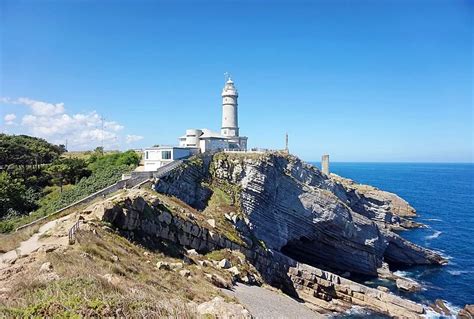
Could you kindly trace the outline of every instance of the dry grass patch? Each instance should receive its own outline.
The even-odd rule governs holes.
[[[28,239],[40,229],[40,225],[35,225],[30,227],[29,227],[16,232],[5,234],[0,233],[0,253],[4,253],[14,249],[18,248],[21,242]]]
[[[0,317],[88,317],[92,316],[101,317],[107,316],[136,318],[141,317],[160,318],[164,317],[195,318],[195,310],[190,302],[201,303],[221,294],[206,278],[206,272],[196,265],[183,265],[184,268],[190,270],[192,275],[189,279],[181,276],[178,271],[158,270],[155,265],[159,261],[174,263],[182,262],[182,260],[169,257],[159,252],[149,251],[128,241],[120,236],[95,227],[93,231],[80,231],[77,235],[77,244],[66,250],[55,251],[44,255],[44,260],[38,260],[28,273],[17,278],[7,300],[0,301]],[[53,273],[57,274],[59,279],[46,282],[39,273],[39,265],[45,261],[50,261],[53,267]],[[207,269],[213,273],[215,269]]]

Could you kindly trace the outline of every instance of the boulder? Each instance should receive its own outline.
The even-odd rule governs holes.
[[[156,265],[159,270],[171,270],[170,264],[167,262],[158,261]]]
[[[216,223],[215,219],[208,219],[207,222],[212,228],[215,228],[216,227]]]
[[[46,273],[51,272],[53,271],[53,267],[51,263],[52,262],[47,262],[43,263],[40,267],[40,273]]]
[[[215,297],[213,300],[203,303],[197,306],[197,311],[200,315],[205,316],[212,316],[218,318],[251,318],[250,313],[242,305],[238,304],[225,302],[225,300],[221,297]]]
[[[446,305],[444,301],[440,299],[436,299],[434,303],[431,306],[432,309],[436,312],[442,315],[448,316],[452,315],[451,311],[449,309]]]
[[[183,277],[186,277],[187,278],[191,276],[191,272],[189,270],[185,269],[184,269],[180,271],[179,270],[179,274]]]
[[[474,305],[470,304],[472,305],[465,305],[465,307],[459,311],[458,316],[458,318],[463,319],[474,319]]]
[[[228,281],[219,275],[217,274],[206,274],[206,278],[215,286],[220,288],[231,289],[232,287],[232,283]]]
[[[239,276],[240,274],[240,272],[236,266],[234,266],[232,267],[227,269],[227,271],[229,271],[231,273],[235,276]]]
[[[377,286],[377,289],[384,292],[390,292],[389,288],[388,288],[384,286]]]
[[[183,263],[179,262],[175,263],[170,263],[169,265],[171,269],[172,270],[177,271],[175,270],[179,270],[183,268]]]
[[[187,250],[187,255],[190,256],[197,256],[200,254],[194,249],[189,249],[191,250]]]
[[[117,285],[120,281],[119,277],[113,274],[108,273],[102,276],[105,280],[113,285]]]
[[[231,267],[231,265],[230,261],[225,258],[220,261],[219,260],[218,267],[223,269],[227,269]]]
[[[421,289],[421,285],[415,281],[410,279],[402,278],[398,278],[396,281],[396,285],[398,289],[406,291],[413,292],[420,291]]]

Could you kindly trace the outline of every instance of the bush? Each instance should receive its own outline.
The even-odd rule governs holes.
[[[102,189],[119,181],[123,173],[130,171],[130,167],[125,165],[115,167],[108,167],[98,170],[89,177],[83,178],[74,186],[64,189],[62,193],[53,192],[44,198],[41,202],[41,208],[37,211],[42,215],[46,215],[69,205]]]
[[[26,211],[27,212],[35,208],[36,206],[37,194],[31,189],[27,188],[18,180],[13,178],[5,172],[0,172],[0,219],[13,216],[19,215]]]

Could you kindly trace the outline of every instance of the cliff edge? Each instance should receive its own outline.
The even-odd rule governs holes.
[[[354,185],[341,178],[327,176],[311,165],[305,163],[293,156],[279,153],[257,153],[253,154],[227,153],[217,153],[212,156],[196,157],[180,169],[155,183],[155,190],[178,198],[197,209],[202,209],[206,207],[214,188],[222,189],[232,200],[235,210],[236,220],[240,221],[239,234],[245,240],[252,236],[263,242],[267,248],[280,252],[297,260],[327,269],[375,276],[389,264],[407,265],[430,264],[443,264],[447,261],[436,252],[423,248],[404,239],[392,231],[392,226],[400,226],[401,216],[414,215],[414,210],[408,204],[394,194],[381,193],[372,188],[365,191],[356,190]]]

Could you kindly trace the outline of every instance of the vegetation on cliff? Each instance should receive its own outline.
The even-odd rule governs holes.
[[[21,225],[53,212],[120,180],[122,173],[128,172],[138,165],[140,159],[138,154],[132,151],[120,153],[104,154],[100,148],[93,152],[88,152],[87,157],[78,157],[64,156],[66,151],[63,145],[56,146],[42,139],[23,135],[19,136],[0,134],[0,233],[9,232]]]

